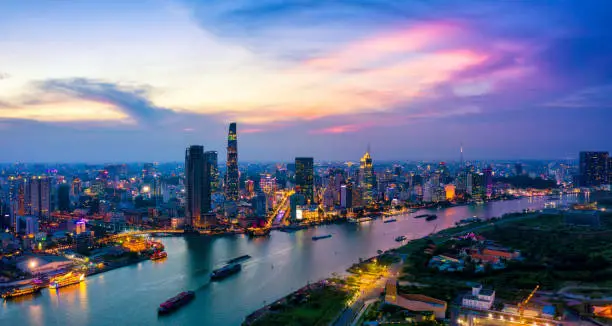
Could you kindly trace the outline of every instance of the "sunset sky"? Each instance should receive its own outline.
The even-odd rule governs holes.
[[[299,1],[263,0],[114,0],[84,1],[0,0],[0,161],[89,162],[135,161],[181,161],[186,145],[201,144],[224,157],[228,122],[238,121],[239,161],[290,161],[296,156],[314,156],[316,160],[356,160],[370,143],[374,160],[409,159],[458,159],[460,142],[464,144],[466,158],[489,159],[576,157],[579,150],[612,150],[612,1],[383,1],[377,0]]]

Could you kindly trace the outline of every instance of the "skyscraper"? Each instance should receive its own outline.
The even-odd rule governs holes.
[[[307,202],[314,203],[314,174],[313,157],[296,157],[295,160],[296,173],[295,176],[296,183],[296,187],[299,187],[299,191],[303,194]]]
[[[372,159],[368,150],[360,160],[359,181],[359,185],[363,190],[363,199],[365,206],[369,205],[373,201],[374,181],[374,177]]]
[[[186,149],[185,160],[185,186],[187,200],[186,207],[186,219],[185,224],[188,226],[201,226],[206,222],[201,220],[202,216],[210,210],[210,190],[208,177],[206,173],[205,165],[204,150],[203,146],[193,145]]]
[[[58,204],[58,209],[61,211],[66,212],[70,211],[70,188],[71,188],[69,184],[64,183],[59,185],[57,194],[58,198],[57,202]]]
[[[209,188],[211,194],[217,192],[219,186],[219,182],[218,178],[219,174],[218,169],[218,155],[217,151],[207,151],[204,153],[206,165],[206,172],[208,176],[209,180]]]
[[[607,170],[608,166],[609,152],[580,152],[579,172],[580,174],[580,186],[587,187],[599,186],[606,183],[608,178],[608,172]]]
[[[238,162],[237,139],[237,130],[236,123],[232,122],[229,126],[228,138],[227,155],[226,167],[225,188],[225,195],[227,200],[233,201],[237,201],[239,198],[239,177]]]
[[[493,180],[492,171],[491,167],[487,167],[483,169],[484,179],[485,194],[487,198],[491,198],[493,191]]]
[[[50,179],[45,176],[38,176],[31,179],[29,184],[29,189],[31,208],[31,215],[36,216],[40,218],[45,217],[49,217],[51,205],[51,194]]]

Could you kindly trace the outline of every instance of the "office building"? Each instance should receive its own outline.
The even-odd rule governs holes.
[[[352,196],[353,192],[351,183],[349,183],[341,185],[340,190],[340,206],[343,208],[352,208]]]
[[[359,181],[359,185],[362,189],[363,193],[363,201],[366,206],[372,203],[374,196],[374,190],[375,176],[374,178],[372,159],[370,155],[368,150],[360,160]]]
[[[493,178],[491,166],[483,169],[485,193],[486,198],[491,198],[493,190]]]
[[[51,182],[49,178],[45,176],[40,176],[38,177],[33,177],[28,184],[30,199],[29,203],[30,207],[30,214],[37,217],[42,218],[48,218],[50,214],[51,210]]]
[[[69,212],[70,210],[70,185],[66,184],[60,184],[58,187],[57,197],[58,209],[59,210],[63,212]]]
[[[295,173],[296,187],[299,192],[303,194],[308,204],[314,203],[314,165],[312,157],[295,157],[295,167],[296,171]]]
[[[593,187],[600,186],[608,182],[608,168],[609,152],[580,152],[579,165],[579,173],[580,175],[579,179],[581,187]]]
[[[239,197],[239,178],[238,161],[237,138],[237,127],[235,122],[231,122],[229,126],[228,136],[227,155],[226,167],[225,188],[225,192],[226,200],[233,201],[238,201]]]
[[[217,151],[206,151],[204,153],[206,168],[206,173],[209,179],[209,187],[211,195],[217,192],[219,187],[219,180],[218,159],[218,155]]]
[[[201,221],[202,215],[210,210],[211,200],[209,182],[205,167],[204,150],[203,146],[193,145],[186,149],[185,162],[185,188],[187,201],[185,209],[186,217],[185,224],[189,227],[199,227],[203,221]]]

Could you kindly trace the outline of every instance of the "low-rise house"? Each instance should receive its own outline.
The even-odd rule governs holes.
[[[419,294],[401,294],[397,292],[397,281],[394,279],[387,280],[384,303],[394,305],[416,313],[430,313],[434,315],[436,319],[444,319],[446,315],[447,304],[445,301]]]
[[[495,300],[495,291],[491,289],[483,289],[481,284],[473,287],[471,293],[463,297],[462,304],[463,307],[468,308],[482,310],[490,310]]]

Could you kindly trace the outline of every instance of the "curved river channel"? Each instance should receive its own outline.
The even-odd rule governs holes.
[[[397,222],[387,223],[377,220],[360,224],[343,224],[327,225],[292,233],[272,232],[270,237],[251,239],[242,235],[211,238],[200,236],[162,238],[169,258],[159,262],[147,261],[89,277],[79,285],[63,288],[58,291],[43,290],[40,295],[1,303],[0,325],[186,325],[239,325],[249,313],[307,284],[328,277],[333,273],[341,273],[358,260],[376,255],[377,250],[384,250],[399,246],[394,237],[405,235],[410,239],[423,237],[433,231],[453,227],[456,221],[473,216],[489,218],[526,209],[541,209],[548,198],[524,198],[517,200],[492,202],[479,206],[460,206],[437,210],[423,210],[407,215],[397,216]],[[159,304],[183,290],[195,290],[197,299],[171,315],[158,317],[156,309]],[[222,266],[225,261],[248,253],[252,258],[243,263],[243,271],[219,282],[210,282],[209,275],[212,269]],[[411,216],[432,212],[438,215],[438,220],[428,221]],[[559,201],[563,204],[580,201],[576,195],[564,195]],[[331,238],[312,242],[311,236],[333,234]]]

